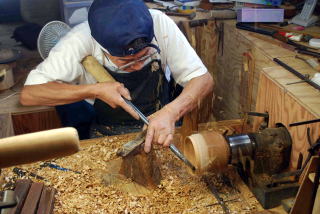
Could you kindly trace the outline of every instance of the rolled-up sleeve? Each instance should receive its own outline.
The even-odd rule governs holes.
[[[49,56],[42,62],[33,70],[29,74],[26,80],[25,85],[29,85],[42,84],[53,81],[57,81],[71,83],[77,83],[78,80],[85,71],[81,63],[82,59],[86,56],[91,54],[93,49],[92,41],[89,28],[86,22],[77,26],[70,31],[66,36],[62,38],[50,52]]]
[[[169,68],[173,77],[178,84],[184,86],[192,79],[207,73],[207,69],[195,51],[191,46],[188,41],[171,18],[159,11],[152,11],[154,19],[155,31],[156,37],[160,47],[161,51],[161,59],[164,59],[166,64]]]

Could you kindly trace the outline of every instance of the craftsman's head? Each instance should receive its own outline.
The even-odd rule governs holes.
[[[147,47],[155,47],[151,42],[154,38],[153,21],[150,12],[142,0],[94,0],[89,10],[88,19],[92,37],[111,55],[115,57],[126,57],[135,55]]]

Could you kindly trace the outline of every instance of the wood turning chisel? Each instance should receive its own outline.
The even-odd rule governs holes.
[[[169,147],[172,152],[181,160],[194,171],[196,168],[191,163],[178,149],[174,144],[170,144]],[[129,105],[137,112],[141,120],[147,125],[149,125],[149,121],[147,117],[134,106],[130,101],[126,100],[125,100],[127,103]]]
[[[93,56],[87,56],[82,60],[82,64],[86,70],[87,71],[92,74],[95,79],[99,82],[114,82],[116,81],[106,70]],[[129,141],[128,145],[124,145],[125,148],[126,146],[125,152],[121,153],[121,151],[117,152],[119,155],[124,157],[130,153],[130,149],[133,148],[132,150],[133,150],[138,146],[145,142],[143,141],[145,140],[139,140],[139,135],[134,141],[136,142]],[[186,157],[177,149],[175,145],[171,144],[170,144],[169,148],[175,155],[194,171],[196,169]],[[130,101],[124,98],[125,102],[133,108],[135,112],[139,115],[140,119],[145,123],[143,124],[149,125],[149,121],[145,115]],[[143,135],[140,138],[144,139]]]

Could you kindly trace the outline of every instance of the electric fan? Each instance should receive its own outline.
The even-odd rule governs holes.
[[[53,21],[48,23],[42,28],[42,29],[39,34],[37,42],[38,50],[38,51],[43,60],[44,59],[48,56],[50,51],[58,42],[65,34],[69,32],[71,28],[65,23],[60,21]]]

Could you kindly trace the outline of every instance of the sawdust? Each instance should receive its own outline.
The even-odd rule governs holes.
[[[137,195],[120,191],[117,185],[133,182],[129,180],[123,180],[122,183],[116,183],[112,185],[107,185],[103,184],[103,178],[109,166],[108,163],[117,158],[116,151],[125,143],[133,139],[135,135],[124,135],[98,139],[89,143],[82,144],[83,147],[81,151],[71,156],[54,160],[57,165],[73,170],[73,171],[63,171],[47,167],[40,167],[41,163],[37,163],[20,166],[19,167],[27,171],[26,175],[22,177],[46,183],[45,185],[54,187],[57,191],[54,212],[58,214],[67,213],[91,214],[98,213],[207,213],[223,213],[222,209],[215,198],[200,177],[188,174],[188,169],[171,153],[169,149],[163,149],[159,147],[154,148],[160,162],[160,168],[163,178],[160,184],[154,190],[145,192],[145,194]],[[249,202],[242,196],[237,188],[237,180],[233,178],[235,173],[231,170],[228,175],[228,179],[224,176],[212,175],[212,180],[220,195],[224,200],[232,213],[250,213],[258,209],[258,202],[252,197]],[[1,179],[2,189],[7,189],[11,187],[9,184],[19,177],[13,172],[13,168],[2,169]],[[39,176],[42,176],[45,180],[36,179],[30,175],[31,172]],[[79,174],[74,171],[80,172]]]

